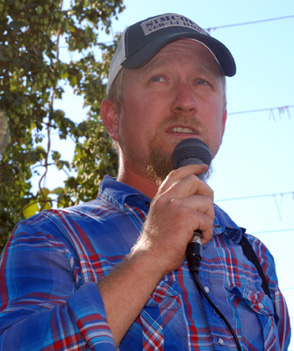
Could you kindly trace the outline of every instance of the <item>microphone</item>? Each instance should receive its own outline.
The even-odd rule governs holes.
[[[209,147],[202,141],[198,139],[194,138],[187,138],[178,143],[173,153],[172,157],[172,161],[175,169],[186,165],[193,164],[205,164],[210,165],[212,157]],[[195,230],[192,239],[187,246],[186,252],[186,256],[188,263],[190,271],[198,273],[199,269],[200,261],[202,257],[202,234],[200,230]],[[205,173],[197,176],[202,180],[204,179]]]
[[[173,164],[175,169],[190,164],[205,164],[210,165],[212,158],[212,156],[208,146],[200,140],[195,138],[188,138],[181,141],[176,147],[173,153],[172,158]],[[192,240],[188,243],[186,251],[186,256],[188,263],[190,272],[191,272],[197,287],[201,290],[203,294],[216,312],[223,320],[229,329],[236,343],[238,350],[241,351],[241,347],[237,336],[233,328],[220,310],[214,304],[199,281],[197,274],[199,271],[200,262],[202,257],[202,234],[200,230],[195,230]],[[202,174],[197,176],[203,180],[204,178],[204,174]]]

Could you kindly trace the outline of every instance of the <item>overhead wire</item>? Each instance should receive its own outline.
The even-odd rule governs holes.
[[[252,234],[257,235],[267,234],[271,233],[284,232],[294,231],[294,228],[286,228],[282,229],[278,229],[270,230],[255,232],[252,232]]]
[[[290,18],[294,18],[294,15],[287,15],[289,16],[285,16],[279,17],[266,19],[260,20],[250,21],[239,23],[225,25],[221,25],[219,26],[206,28],[206,29],[208,32],[213,31],[217,29],[221,29],[226,28],[240,26],[256,24],[273,21],[289,19]]]
[[[231,198],[216,200],[216,202],[234,201],[252,199],[268,197],[274,197],[279,196],[292,195],[294,200],[294,189],[292,192],[288,192],[276,193],[260,195],[247,196],[241,197]]]
[[[294,105],[285,105],[287,106],[274,107],[270,108],[266,108],[251,110],[240,111],[232,112],[228,112],[228,115],[248,114],[252,113],[256,113],[270,111],[278,110],[279,112],[280,113],[284,113],[282,112],[288,111],[289,114],[289,109],[294,108]],[[290,117],[290,114],[289,115]]]

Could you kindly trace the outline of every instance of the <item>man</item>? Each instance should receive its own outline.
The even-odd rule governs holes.
[[[144,20],[129,27],[124,33],[111,65],[108,86],[108,98],[102,102],[101,114],[108,132],[117,144],[119,155],[119,168],[117,180],[107,177],[101,182],[97,200],[68,209],[46,211],[23,222],[18,225],[2,256],[1,279],[1,350],[172,350],[244,350],[286,350],[289,343],[290,327],[286,304],[278,287],[273,258],[260,241],[246,234],[260,262],[270,291],[270,297],[263,291],[261,278],[255,265],[245,256],[239,243],[245,234],[222,210],[213,205],[213,192],[206,183],[196,176],[208,171],[207,165],[189,165],[173,170],[171,158],[176,145],[185,138],[198,138],[208,145],[214,158],[221,144],[226,120],[225,75],[232,76],[236,73],[234,59],[227,48],[186,17],[174,14],[166,14]],[[232,330],[224,322],[195,285],[185,259],[185,251],[196,229],[202,232],[203,254],[198,275],[206,293],[226,318]]]

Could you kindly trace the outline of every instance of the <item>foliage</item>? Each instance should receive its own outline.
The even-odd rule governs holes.
[[[98,39],[102,32],[109,33],[112,20],[124,9],[122,0],[71,0],[71,4],[64,4],[62,0],[0,0],[0,132],[0,249],[4,244],[17,222],[47,208],[69,206],[96,197],[99,182],[106,173],[115,174],[117,166],[117,157],[101,122],[99,114],[100,102],[105,95],[105,82],[108,72],[108,66],[115,44],[108,46],[99,44]],[[79,124],[76,123],[60,109],[55,108],[56,99],[62,99],[65,85],[70,86],[74,94],[83,96],[85,106],[88,106],[88,118]],[[74,160],[64,160],[59,150],[52,150],[52,132],[58,133],[60,139],[72,138],[76,145]],[[46,177],[49,167],[55,167],[59,170],[73,174],[64,182],[64,186],[53,189],[46,188]],[[68,62],[60,58],[60,44],[66,46],[71,58]],[[32,176],[39,182],[38,191],[32,191]],[[102,53],[102,57],[97,59],[98,53]]]

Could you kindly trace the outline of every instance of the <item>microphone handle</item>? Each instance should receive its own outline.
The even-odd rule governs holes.
[[[201,259],[202,257],[202,235],[201,231],[195,229],[192,240],[188,243],[186,251],[186,256],[188,263],[190,272],[194,273],[192,272],[198,273]]]

